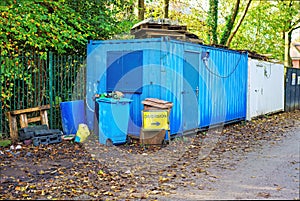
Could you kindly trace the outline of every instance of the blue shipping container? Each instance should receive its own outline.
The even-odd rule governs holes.
[[[94,114],[94,94],[106,92],[115,91],[120,91],[124,93],[126,98],[133,100],[130,106],[130,114],[128,134],[139,135],[142,124],[141,112],[143,108],[141,101],[147,98],[151,97],[173,102],[173,107],[170,114],[170,124],[171,134],[183,133],[211,126],[217,124],[241,120],[245,119],[246,115],[247,79],[247,68],[248,54],[245,52],[241,52],[170,39],[166,37],[160,38],[123,40],[90,41],[87,47],[87,109],[87,117],[89,128],[93,130]]]

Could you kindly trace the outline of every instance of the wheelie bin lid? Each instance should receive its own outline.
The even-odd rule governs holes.
[[[114,103],[129,103],[133,101],[133,100],[125,98],[116,99],[114,98],[110,98],[100,97],[102,98],[97,98],[96,101],[99,102]]]

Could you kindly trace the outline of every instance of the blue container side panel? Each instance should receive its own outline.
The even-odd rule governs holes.
[[[199,78],[200,91],[199,100],[200,112],[199,116],[200,120],[200,127],[205,127],[216,124],[242,119],[246,118],[246,102],[247,80],[247,54],[210,47],[203,47],[202,52],[200,68],[200,80]],[[208,58],[205,58],[205,52],[209,52]]]
[[[183,64],[184,60],[183,57],[184,43],[178,43],[175,41],[171,41],[163,40],[161,46],[161,65],[162,63],[161,72],[161,81],[160,83],[161,87],[160,89],[161,99],[174,103],[169,116],[170,122],[170,131],[171,135],[174,134],[183,132],[182,118],[182,100],[183,80]]]

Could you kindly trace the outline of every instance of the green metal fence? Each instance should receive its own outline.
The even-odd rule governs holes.
[[[1,109],[0,114],[0,138],[9,138],[9,130],[7,114],[5,114],[9,111],[34,107],[42,105],[50,104],[51,107],[48,113],[49,124],[50,128],[57,128],[62,130],[60,108],[59,103],[64,101],[79,100],[84,100],[85,94],[85,83],[86,55],[58,55],[50,52],[45,59],[38,53],[24,53],[18,54],[13,57],[0,57],[0,77],[1,83],[0,87],[1,93],[1,100],[0,105]]]

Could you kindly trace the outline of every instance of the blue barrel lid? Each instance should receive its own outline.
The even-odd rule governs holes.
[[[108,98],[102,97],[101,98],[97,98],[96,101],[99,102],[115,103],[125,103],[129,102],[128,103],[133,101],[133,100],[125,98],[116,99],[112,98]]]

